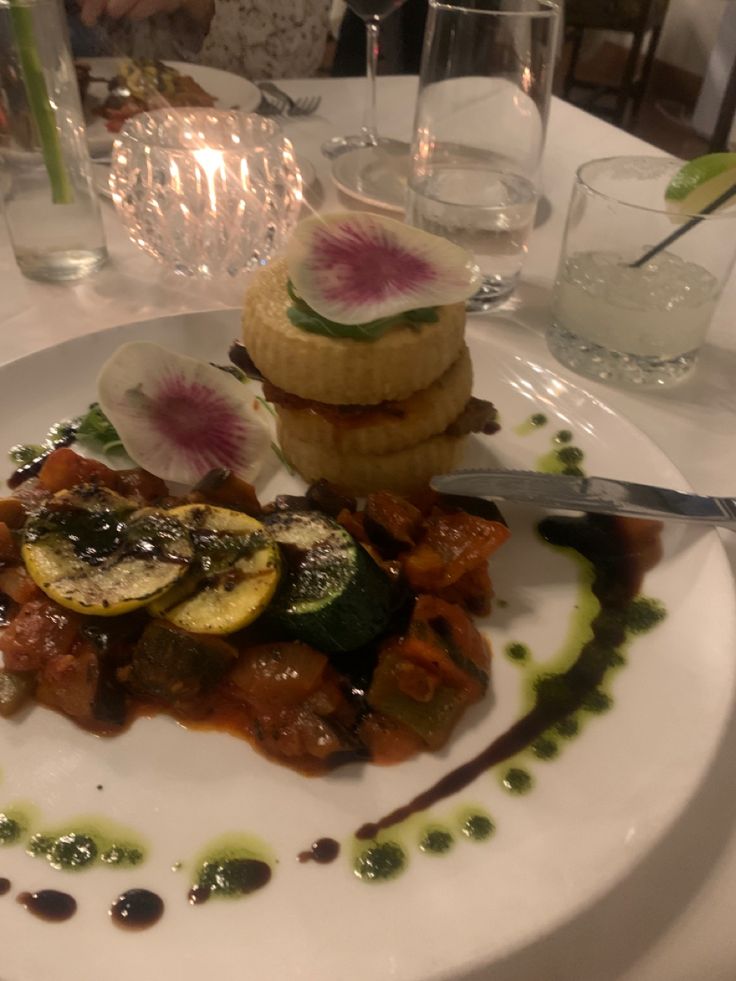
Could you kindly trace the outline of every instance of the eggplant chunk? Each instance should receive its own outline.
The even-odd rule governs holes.
[[[128,688],[138,697],[173,705],[190,703],[205,695],[213,689],[237,658],[237,651],[223,640],[214,637],[192,635],[161,621],[153,621],[145,629],[134,650],[131,667],[122,670],[121,674]]]

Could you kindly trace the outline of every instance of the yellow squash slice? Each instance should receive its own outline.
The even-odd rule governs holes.
[[[190,529],[196,557],[190,573],[168,593],[158,598],[149,608],[154,615],[162,616],[175,625],[189,632],[209,634],[229,634],[246,626],[262,613],[273,596],[280,577],[281,565],[278,548],[265,527],[255,519],[237,511],[205,504],[193,504],[174,508],[168,513]]]
[[[193,554],[189,530],[168,512],[150,508],[137,512],[133,504],[107,488],[90,485],[59,493],[26,525],[22,554],[28,573],[43,592],[63,607],[88,615],[109,616],[120,615],[144,606],[169,589],[187,573]]]

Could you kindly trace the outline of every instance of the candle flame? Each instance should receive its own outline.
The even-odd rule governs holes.
[[[193,151],[193,155],[197,162],[204,172],[207,183],[210,206],[213,212],[217,212],[217,200],[215,182],[216,175],[219,170],[224,179],[224,174],[223,151],[211,148],[205,147]]]

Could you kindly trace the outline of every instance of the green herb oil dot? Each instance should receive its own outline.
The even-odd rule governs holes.
[[[536,757],[542,760],[549,760],[555,758],[559,752],[559,747],[556,741],[547,736],[543,735],[536,740],[531,745],[532,751]]]
[[[578,734],[579,728],[579,723],[576,717],[573,716],[569,716],[558,721],[554,726],[554,730],[556,734],[563,738],[572,738]]]
[[[0,845],[11,844],[17,841],[20,836],[22,830],[18,822],[4,814],[0,814]]]
[[[517,642],[513,642],[506,645],[505,652],[510,659],[519,662],[523,662],[529,659],[530,655],[529,648],[524,644]]]
[[[553,438],[553,442],[560,444],[566,444],[572,442],[573,435],[571,431],[567,430],[559,430]]]
[[[664,619],[666,615],[665,607],[658,601],[644,597],[636,597],[627,607],[624,615],[626,628],[632,633],[639,634],[650,630]]]
[[[431,829],[425,833],[419,843],[419,847],[422,852],[433,854],[443,854],[450,850],[454,843],[453,836],[447,831],[439,829]]]
[[[93,839],[86,835],[78,834],[72,832],[55,839],[46,853],[46,857],[52,866],[59,869],[73,869],[82,868],[93,863],[98,856],[98,849]]]
[[[546,415],[539,413],[535,413],[530,418],[530,423],[535,427],[541,427],[545,425],[548,421]]]
[[[362,880],[367,882],[388,880],[396,877],[404,870],[406,863],[406,856],[403,849],[397,844],[393,842],[385,842],[371,847],[360,853],[355,861],[354,868],[355,875]]]
[[[246,895],[265,885],[271,879],[271,871],[268,864],[259,860],[246,858],[233,858],[205,862],[200,871],[197,886],[206,895],[220,895],[225,896]]]
[[[555,453],[562,464],[573,466],[574,465],[578,465],[584,460],[584,453],[580,448],[573,446],[564,446]]]
[[[130,848],[118,845],[113,845],[109,848],[100,854],[100,860],[104,863],[110,865],[128,865],[133,866],[139,864],[144,858],[142,851],[136,848]]]
[[[469,839],[475,841],[482,841],[487,839],[492,835],[495,830],[495,826],[490,818],[485,815],[479,814],[472,814],[464,822],[461,829],[463,835]]]
[[[510,768],[503,777],[502,784],[505,789],[510,793],[517,795],[522,795],[532,790],[533,782],[531,775],[527,772],[519,768]]]
[[[583,709],[594,714],[600,714],[609,710],[612,705],[612,698],[604,692],[598,689],[594,689],[585,696],[582,705]]]
[[[27,853],[35,857],[41,856],[45,857],[52,846],[54,839],[46,835],[40,834],[34,834],[31,838],[26,849]]]

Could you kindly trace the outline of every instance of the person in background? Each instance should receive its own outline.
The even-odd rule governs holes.
[[[216,0],[215,11],[202,50],[201,63],[240,74],[252,79],[307,77],[315,74],[323,59],[329,28],[330,0]]]
[[[196,59],[201,49],[214,14],[215,0],[64,0],[69,26],[73,54],[77,57],[108,56],[123,56],[146,59],[167,59],[191,61]]]
[[[76,56],[117,55],[149,59],[194,61],[253,79],[308,76],[314,74],[322,61],[329,28],[330,0],[65,0],[70,19],[73,52]]]

